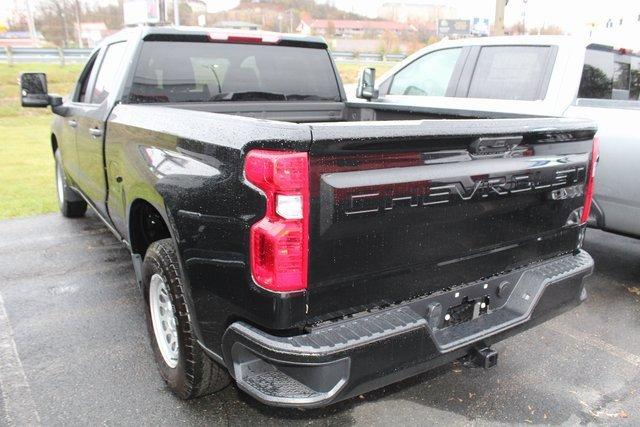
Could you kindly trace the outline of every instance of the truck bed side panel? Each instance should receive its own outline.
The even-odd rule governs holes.
[[[106,153],[109,185],[109,212],[116,225],[126,237],[131,204],[138,200],[144,200],[155,206],[169,225],[178,247],[180,258],[190,284],[196,319],[209,348],[216,349],[231,314],[267,328],[282,327],[278,322],[304,322],[304,296],[282,297],[271,295],[253,285],[247,263],[249,227],[264,214],[265,202],[263,195],[244,184],[243,171],[243,155],[251,147],[305,151],[310,145],[310,132],[308,126],[156,106],[120,105],[115,107],[107,125]]]

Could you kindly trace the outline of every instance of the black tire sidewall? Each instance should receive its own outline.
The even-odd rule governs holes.
[[[62,213],[65,214],[65,207],[67,186],[66,181],[64,178],[64,172],[62,168],[61,158],[59,150],[56,150],[54,154],[55,162],[55,174],[57,199],[59,208]],[[59,194],[58,179],[60,179],[59,174],[62,174],[63,180],[63,194],[61,195]]]
[[[180,275],[180,270],[171,239],[165,239],[153,243],[147,251],[142,268],[142,278],[147,328],[155,360],[161,375],[172,391],[182,398],[190,397],[192,386],[188,377],[187,372],[192,368],[188,362],[194,358],[190,350],[193,348],[194,340],[192,336],[188,313],[183,302],[182,287]],[[156,339],[151,316],[149,299],[150,285],[150,279],[155,274],[159,274],[167,285],[177,321],[179,352],[177,365],[173,368],[167,365],[162,355]]]
[[[55,173],[57,200],[60,211],[64,217],[73,218],[82,217],[86,213],[87,207],[87,203],[67,185],[67,179],[66,174],[62,165],[60,150],[56,149],[54,153],[55,165]],[[57,182],[60,176],[62,179],[62,184],[63,190],[60,198]]]

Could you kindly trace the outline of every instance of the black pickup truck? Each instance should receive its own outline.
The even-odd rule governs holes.
[[[23,106],[52,107],[54,115],[50,143],[55,160],[59,204],[64,217],[82,217],[88,204],[130,251],[138,281],[144,294],[151,343],[162,378],[179,397],[189,398],[220,390],[233,377],[241,389],[266,404],[296,407],[321,406],[357,395],[464,357],[482,366],[494,366],[498,357],[490,345],[582,303],[586,296],[582,280],[592,272],[593,260],[581,249],[593,186],[595,126],[590,121],[543,117],[492,117],[419,108],[346,101],[343,86],[323,38],[265,33],[237,33],[212,30],[147,27],[126,30],[107,39],[92,55],[68,99],[48,94],[44,74],[27,72],[20,77]]]

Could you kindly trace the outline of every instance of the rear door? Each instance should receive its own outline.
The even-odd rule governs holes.
[[[474,47],[469,57],[466,71],[461,79],[456,96],[468,98],[514,101],[541,101],[545,98],[557,52],[557,46],[543,45],[488,45]]]
[[[60,110],[60,114],[64,116],[56,133],[58,146],[65,170],[68,176],[75,185],[82,178],[76,148],[76,134],[78,122],[78,117],[83,111],[90,95],[88,88],[91,81],[95,79],[95,75],[97,72],[97,62],[100,52],[96,51],[89,60],[81,73],[75,88],[68,102],[65,103],[65,108]]]
[[[88,102],[84,103],[78,110],[77,117],[76,144],[79,172],[77,183],[84,194],[91,200],[98,211],[103,215],[107,214],[106,205],[107,187],[104,166],[103,146],[106,120],[112,107],[113,97],[108,97],[117,90],[119,83],[119,73],[125,54],[126,42],[119,42],[106,46],[103,50],[95,79],[90,85],[87,97]]]
[[[309,314],[318,318],[394,303],[486,277],[577,249],[580,234],[579,217],[584,200],[583,192],[594,131],[589,122],[560,119],[521,119],[517,120],[439,120],[384,122],[312,125],[309,284]]]

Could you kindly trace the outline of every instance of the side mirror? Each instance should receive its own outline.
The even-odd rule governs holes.
[[[356,89],[356,97],[368,100],[372,99],[377,98],[378,94],[375,88],[375,68],[363,68],[360,72]]]
[[[21,73],[20,78],[21,104],[24,107],[38,107],[42,108],[50,105],[50,101],[47,88],[47,79],[45,73]]]

